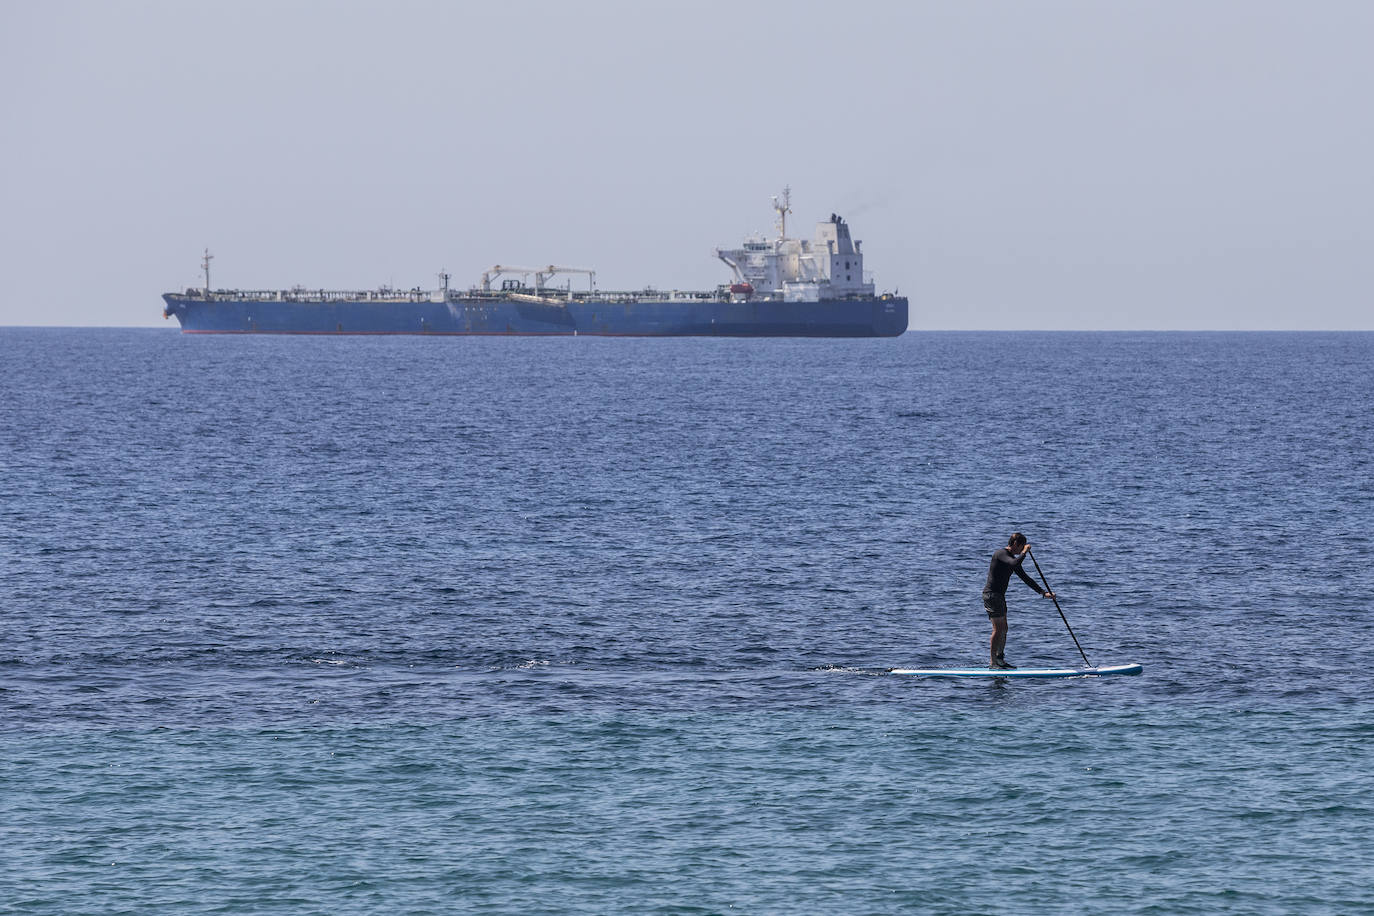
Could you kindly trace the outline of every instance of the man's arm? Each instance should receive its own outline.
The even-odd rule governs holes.
[[[1030,587],[1039,594],[1045,594],[1045,590],[1024,570],[1019,560],[1014,568],[1017,575]],[[1024,558],[1025,554],[1021,556]]]

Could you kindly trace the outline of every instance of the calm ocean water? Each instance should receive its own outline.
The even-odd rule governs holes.
[[[190,337],[165,330],[0,329],[0,913],[1031,913],[1350,913],[1374,911],[1374,868],[1367,834],[1374,810],[1374,683],[1367,587],[1374,509],[1374,334],[924,334],[874,341]],[[888,667],[985,664],[988,628],[978,595],[989,556],[1014,528],[1024,531],[1093,663],[1143,662],[1141,678],[954,684],[888,675]],[[1008,658],[1022,666],[1080,661],[1055,608],[1012,580]]]

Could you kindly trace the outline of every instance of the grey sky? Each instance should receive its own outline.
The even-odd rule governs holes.
[[[2,2],[0,8],[0,325],[162,325],[160,292],[198,284],[201,248],[212,248],[215,286],[351,288],[434,286],[443,267],[465,288],[491,263],[558,263],[596,268],[601,288],[710,288],[730,276],[710,251],[772,226],[770,196],[793,187],[792,233],[809,237],[815,221],[837,211],[849,220],[879,287],[911,295],[912,328],[1374,329],[1374,2],[1217,0],[1130,2],[570,2],[564,3]]]

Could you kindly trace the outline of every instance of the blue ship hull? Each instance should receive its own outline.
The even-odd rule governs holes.
[[[620,301],[587,297],[561,303],[520,301],[502,296],[451,296],[445,301],[370,301],[366,299],[293,300],[242,298],[223,293],[182,295],[164,294],[166,317],[177,317],[184,333],[489,335],[721,336],[760,337],[897,337],[908,328],[908,300],[897,296],[794,302],[771,299],[724,301],[717,299],[644,299]]]

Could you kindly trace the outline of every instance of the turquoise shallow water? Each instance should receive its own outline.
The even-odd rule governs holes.
[[[1050,712],[1005,690],[998,697],[950,698],[913,716],[875,715],[858,707],[702,715],[478,719],[420,726],[262,730],[170,730],[31,737],[6,754],[8,896],[17,911],[343,911],[555,911],[774,912],[802,907],[853,912],[1059,912],[1085,905],[1129,912],[1360,912],[1369,904],[1367,765],[1371,725],[1353,710],[1309,714],[1258,710],[1095,714],[1079,703]],[[882,693],[866,705],[891,705]]]
[[[197,339],[157,331],[0,330],[0,595],[0,912],[906,912],[1351,913],[1374,909],[1367,842],[1373,725],[1364,583],[1374,508],[1370,461],[1374,335],[916,334],[885,342]],[[1012,528],[1024,529],[1091,659],[1145,664],[1141,678],[963,684],[888,676],[888,666],[974,664],[985,658],[987,627],[977,595],[988,556]],[[1078,656],[1052,606],[1013,582],[1009,657],[1018,664],[1073,664]]]

